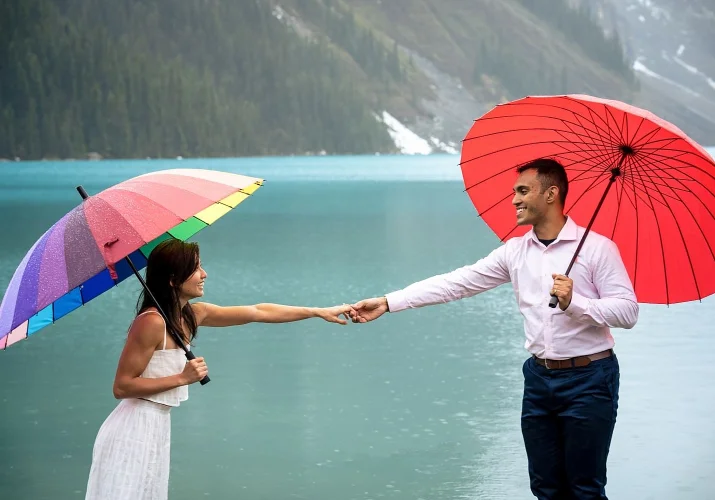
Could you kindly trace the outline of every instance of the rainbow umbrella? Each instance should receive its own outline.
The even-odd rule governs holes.
[[[65,316],[134,274],[153,298],[138,270],[145,267],[148,255],[155,246],[168,238],[187,239],[214,222],[247,198],[263,184],[262,179],[217,171],[197,169],[171,169],[144,174],[120,183],[90,197],[80,185],[78,189],[84,201],[64,216],[40,237],[27,253],[12,277],[0,306],[0,349],[4,349]],[[190,360],[194,357],[175,332],[170,332]]]

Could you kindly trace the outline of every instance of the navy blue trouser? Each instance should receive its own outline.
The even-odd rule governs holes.
[[[566,500],[607,499],[605,492],[606,478],[606,463],[617,414],[619,385],[619,364],[614,353],[611,357],[591,362],[587,367],[550,370],[536,363],[534,358],[527,359],[523,366],[524,388],[521,423],[523,436],[527,454],[531,491],[540,500]]]

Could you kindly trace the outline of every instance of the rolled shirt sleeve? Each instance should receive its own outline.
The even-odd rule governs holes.
[[[599,298],[588,298],[575,292],[573,293],[571,302],[564,312],[573,319],[595,326],[604,326],[629,329],[634,327],[638,319],[639,311],[638,302],[629,277],[617,247],[611,240],[604,239],[593,272],[593,278],[594,284],[599,294]]]

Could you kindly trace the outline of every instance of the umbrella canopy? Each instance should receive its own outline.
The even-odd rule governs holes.
[[[86,199],[57,222],[32,246],[14,273],[0,306],[0,350],[5,348],[56,321],[121,282],[133,273],[132,264],[138,269],[143,268],[152,249],[163,240],[170,238],[187,239],[237,206],[263,184],[261,179],[217,171],[197,169],[171,169],[145,174],[120,183]]]
[[[610,238],[617,244],[640,302],[668,304],[696,300],[715,293],[715,162],[704,149],[673,125],[647,111],[620,102],[581,95],[527,97],[497,106],[475,121],[464,140],[460,164],[466,189],[479,214],[502,241],[525,233],[530,228],[517,226],[512,198],[516,167],[540,158],[552,158],[563,164],[570,180],[565,212],[579,224]]]

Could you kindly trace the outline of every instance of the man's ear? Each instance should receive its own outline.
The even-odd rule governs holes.
[[[552,186],[547,189],[547,197],[546,199],[547,203],[552,203],[556,201],[558,197],[559,192],[559,188],[555,186]]]

